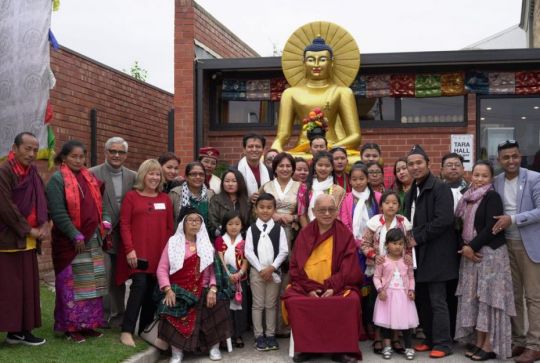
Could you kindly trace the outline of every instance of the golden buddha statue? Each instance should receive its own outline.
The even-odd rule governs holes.
[[[330,147],[339,146],[346,148],[353,155],[358,154],[358,148],[361,142],[359,119],[355,98],[349,86],[355,79],[360,65],[359,51],[355,41],[345,30],[334,24],[323,22],[314,22],[306,25],[295,32],[288,41],[282,56],[282,65],[285,76],[291,87],[285,90],[281,98],[277,135],[272,147],[280,151],[285,149],[290,139],[295,121],[304,119],[316,109],[322,111],[327,122],[326,138]],[[309,157],[309,139],[304,127],[300,133],[297,145],[287,151],[297,156]],[[321,34],[326,34],[328,41]]]

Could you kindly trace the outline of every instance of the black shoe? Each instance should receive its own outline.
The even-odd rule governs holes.
[[[475,353],[470,359],[473,361],[484,361],[494,359],[496,359],[496,354],[493,352],[487,352],[482,349],[480,349],[475,352]]]
[[[20,332],[18,333],[8,333],[6,337],[6,342],[9,344],[22,344],[32,346],[38,346],[43,344],[47,341],[45,339],[36,337],[29,332]]]

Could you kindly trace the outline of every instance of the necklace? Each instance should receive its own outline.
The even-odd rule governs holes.
[[[82,199],[85,199],[85,195],[83,191],[81,186],[80,185],[78,181],[77,184],[77,185],[82,196]]]
[[[189,248],[190,252],[195,252],[196,250],[196,244],[191,242],[187,242],[189,243]]]

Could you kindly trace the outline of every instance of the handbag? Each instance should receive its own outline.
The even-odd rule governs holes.
[[[163,340],[158,337],[158,333],[159,321],[161,319],[157,316],[143,331],[140,335],[141,338],[150,344],[157,348],[161,350],[168,350],[169,344]]]
[[[242,292],[242,288],[240,282],[237,282],[236,285],[234,299],[235,302],[240,305],[242,304],[243,295]]]

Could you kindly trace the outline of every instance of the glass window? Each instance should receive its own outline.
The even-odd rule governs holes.
[[[451,97],[414,98],[401,98],[401,124],[407,124],[430,123],[463,123],[465,120],[465,96],[453,96]]]
[[[359,117],[361,121],[395,121],[395,99],[390,97],[370,98],[356,97],[356,99]]]
[[[480,146],[479,159],[487,159],[492,161],[497,171],[501,172],[497,162],[497,145],[502,142],[508,139],[516,139],[519,143],[522,156],[522,166],[531,170],[540,171],[540,97],[536,97],[517,96],[515,97],[480,97],[478,114],[479,118],[479,134]]]
[[[270,101],[221,101],[221,110],[218,122],[220,124],[268,124],[269,111]]]

